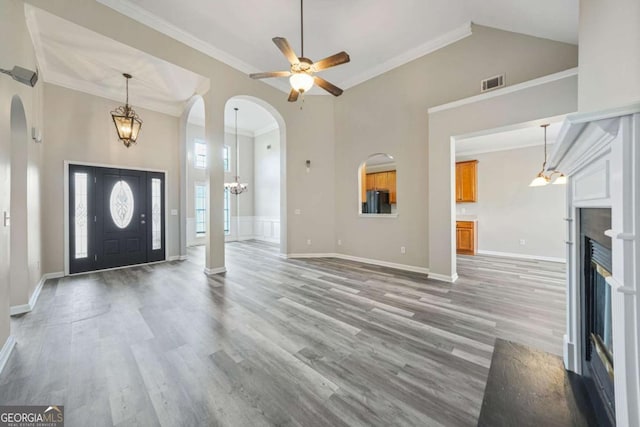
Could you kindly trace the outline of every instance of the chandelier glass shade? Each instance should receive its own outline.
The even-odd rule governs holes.
[[[236,172],[235,181],[231,182],[224,183],[224,188],[228,190],[231,194],[238,195],[242,193],[248,189],[248,183],[240,183],[239,168],[239,156],[240,152],[238,136],[238,108],[234,106],[235,114],[235,132],[236,154]]]
[[[126,147],[129,147],[136,142],[142,125],[142,121],[134,110],[128,105],[128,81],[132,76],[126,73],[122,75],[126,78],[126,102],[124,106],[119,106],[113,111],[111,111],[111,115],[118,134],[118,138],[123,142]]]

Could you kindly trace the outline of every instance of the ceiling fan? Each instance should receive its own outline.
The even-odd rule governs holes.
[[[281,71],[256,73],[250,74],[251,79],[259,79],[277,77],[288,77],[292,88],[289,94],[288,101],[293,103],[297,100],[299,95],[304,93],[311,89],[314,83],[335,96],[340,96],[343,92],[343,90],[315,74],[322,70],[349,62],[350,58],[348,54],[343,51],[316,62],[313,62],[304,56],[304,37],[303,14],[303,0],[301,0],[300,14],[301,18],[301,57],[297,56],[286,39],[283,37],[274,37],[272,40],[291,64],[290,71]]]

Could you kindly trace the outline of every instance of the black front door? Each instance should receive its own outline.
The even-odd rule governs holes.
[[[160,173],[122,169],[70,165],[69,172],[70,273],[75,273],[123,266],[161,260],[165,259],[164,240],[164,174]]]

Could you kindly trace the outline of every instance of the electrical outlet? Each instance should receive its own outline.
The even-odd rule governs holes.
[[[301,214],[301,210],[299,209],[295,209],[294,212],[295,215],[299,215]]]
[[[340,239],[339,238],[337,242],[338,246],[341,246],[342,244],[342,240]]]
[[[462,214],[465,214],[466,212],[466,208],[462,208],[461,210]]]
[[[307,239],[307,245],[311,245],[312,244],[312,240],[311,239]]]
[[[519,245],[525,245],[526,243],[525,239],[520,239],[519,243],[521,244]]]
[[[403,245],[400,249],[401,254],[405,254],[406,253],[406,249]]]

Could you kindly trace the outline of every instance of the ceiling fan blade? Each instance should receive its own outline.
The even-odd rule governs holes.
[[[322,70],[342,64],[350,62],[350,56],[345,52],[343,51],[323,59],[314,63],[312,67],[314,71],[318,71]]]
[[[317,76],[314,76],[314,81],[316,85],[322,88],[335,96],[340,96],[343,92],[343,90],[322,78]]]
[[[297,55],[296,55],[286,39],[282,37],[274,37],[272,40],[285,56],[289,62],[293,65],[300,63]]]
[[[287,77],[291,75],[291,71],[277,71],[273,72],[267,72],[253,73],[249,75],[252,79],[260,79],[278,77]]]
[[[298,98],[299,94],[299,92],[294,89],[291,89],[288,99],[289,102],[296,102]]]

